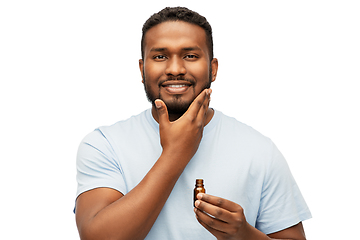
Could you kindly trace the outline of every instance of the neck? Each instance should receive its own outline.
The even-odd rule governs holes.
[[[211,120],[214,114],[214,110],[210,108],[207,111],[205,125],[207,125]],[[169,114],[169,121],[172,122],[177,120],[178,119],[183,115],[180,114]],[[154,107],[156,106],[152,106],[152,115],[156,121],[157,122],[159,123],[159,120],[156,108]]]

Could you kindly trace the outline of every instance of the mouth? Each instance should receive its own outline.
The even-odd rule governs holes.
[[[168,81],[160,85],[163,88],[169,93],[172,94],[182,94],[188,91],[188,90],[192,85],[191,83],[183,81]]]

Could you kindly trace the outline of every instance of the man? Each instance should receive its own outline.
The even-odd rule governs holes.
[[[139,65],[147,97],[152,104],[152,108],[136,116],[108,127],[102,127],[89,134],[80,145],[77,159],[78,179],[78,188],[76,206],[76,220],[81,239],[248,239],[306,239],[301,222],[311,217],[308,209],[282,155],[270,140],[249,127],[210,108],[211,82],[215,81],[218,67],[218,60],[213,57],[211,27],[204,17],[185,8],[166,8],[153,16],[144,24],[142,42],[142,58]],[[193,209],[192,192],[196,178],[203,178],[208,194],[199,194]]]

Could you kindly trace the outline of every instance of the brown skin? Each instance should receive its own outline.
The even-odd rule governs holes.
[[[167,106],[176,104],[180,104],[190,105],[195,98],[209,83],[215,81],[218,67],[217,59],[215,58],[210,61],[208,48],[206,44],[206,35],[204,30],[199,26],[179,21],[181,22],[165,22],[152,28],[147,32],[144,51],[144,60],[139,60],[139,65],[142,76],[146,88],[151,94],[164,101]],[[186,87],[184,91],[178,92],[174,92],[167,88],[173,84],[184,84],[188,85],[190,80],[192,84]],[[182,115],[173,114],[169,115],[170,121],[174,121]],[[155,107],[153,105],[152,112],[155,120],[158,121]],[[213,111],[209,109],[207,123],[211,120]],[[210,63],[212,68],[211,76],[209,75],[210,67]],[[184,78],[189,80],[179,80]],[[168,80],[169,78],[174,80]]]
[[[196,152],[200,143],[204,126],[212,119],[213,112],[209,107],[211,89],[202,89],[210,81],[215,81],[218,65],[217,59],[210,60],[206,44],[205,31],[198,26],[183,22],[164,22],[150,29],[145,37],[144,59],[139,61],[140,70],[144,77],[147,90],[159,95],[160,99],[156,100],[152,108],[152,113],[159,126],[160,136],[163,152],[154,165],[138,185],[125,195],[115,190],[107,188],[98,188],[83,193],[76,199],[76,220],[80,236],[82,240],[101,239],[144,239],[149,232],[183,170]],[[247,224],[241,208],[238,204],[206,194],[198,196],[198,205],[195,209],[197,220],[209,231],[219,239],[269,239],[266,235]],[[269,237],[284,239],[305,239],[301,223],[295,226],[270,235]],[[166,104],[191,104],[187,111],[182,115],[168,113]],[[202,212],[207,212],[215,216],[216,220],[211,220]],[[169,85],[185,84],[185,87],[173,88]],[[190,79],[192,84],[183,80],[179,76]],[[172,80],[166,83],[170,76]]]
[[[176,182],[187,164],[196,152],[202,137],[203,128],[213,115],[213,111],[208,108],[210,99],[211,89],[200,89],[210,78],[210,65],[207,55],[207,49],[203,43],[205,34],[193,39],[193,35],[198,35],[199,29],[193,25],[189,28],[183,28],[168,34],[170,37],[166,41],[162,26],[168,29],[167,23],[162,23],[147,32],[145,42],[145,53],[144,60],[140,60],[140,71],[145,74],[151,90],[159,93],[159,81],[166,80],[168,76],[177,77],[182,74],[196,83],[182,94],[167,93],[165,89],[160,90],[164,100],[156,100],[157,109],[154,105],[152,111],[153,116],[159,123],[160,138],[163,151],[160,157],[141,182],[126,195],[112,189],[104,188],[99,188],[83,193],[77,198],[76,209],[76,220],[80,236],[82,240],[99,239],[144,239],[151,228],[172,190]],[[173,100],[175,95],[178,100],[191,103],[190,107],[181,117],[168,114],[167,108],[163,101],[168,102]],[[159,51],[152,51],[155,47],[167,49],[167,57],[170,61],[158,61],[160,57],[154,58],[154,54],[158,55]],[[182,43],[174,44],[172,34],[176,34],[179,38],[184,39]],[[201,54],[201,63],[191,60],[194,54]],[[188,48],[197,46],[196,53],[190,51],[187,55],[183,48]],[[217,61],[213,60],[213,71],[215,76],[211,77],[214,81],[217,68]],[[198,66],[191,71],[190,62]],[[159,43],[156,39],[162,40]],[[171,83],[178,84],[178,82]]]
[[[241,206],[231,201],[218,197],[200,193],[197,195],[197,199],[194,210],[198,221],[203,226],[219,240],[226,239],[246,240],[255,239],[259,240],[278,239],[285,239],[304,240],[306,239],[302,224],[301,222],[291,227],[281,231],[267,235],[266,235],[247,223],[243,210]],[[208,214],[213,216],[211,218]]]
[[[176,121],[170,123],[165,104],[161,100],[157,100],[157,104],[161,106],[157,111],[160,128],[161,143],[163,147],[163,151],[160,157],[141,182],[127,194],[124,195],[114,190],[106,188],[98,188],[81,194],[77,199],[76,216],[77,225],[81,239],[85,240],[96,239],[144,239],[151,228],[172,190],[177,180],[192,157],[196,152],[202,137],[203,128],[205,124],[211,91],[208,89],[202,92],[194,101],[187,112],[180,118]]]

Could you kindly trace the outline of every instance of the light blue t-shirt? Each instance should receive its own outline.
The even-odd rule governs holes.
[[[213,118],[204,128],[203,137],[197,151],[182,173],[161,212],[146,238],[155,240],[164,239],[216,239],[210,233],[197,222],[193,209],[193,190],[195,186],[195,179],[200,178],[204,179],[206,193],[227,199],[237,203],[242,206],[248,223],[267,234],[285,229],[307,219],[311,218],[311,214],[301,194],[284,158],[271,140],[248,126],[216,110]],[[99,128],[85,137],[79,147],[77,159],[77,179],[78,183],[77,196],[86,191],[100,187],[106,187],[116,189],[125,195],[139,183],[158,159],[162,151],[159,134],[159,126],[152,116],[150,108],[140,114],[110,126]]]

